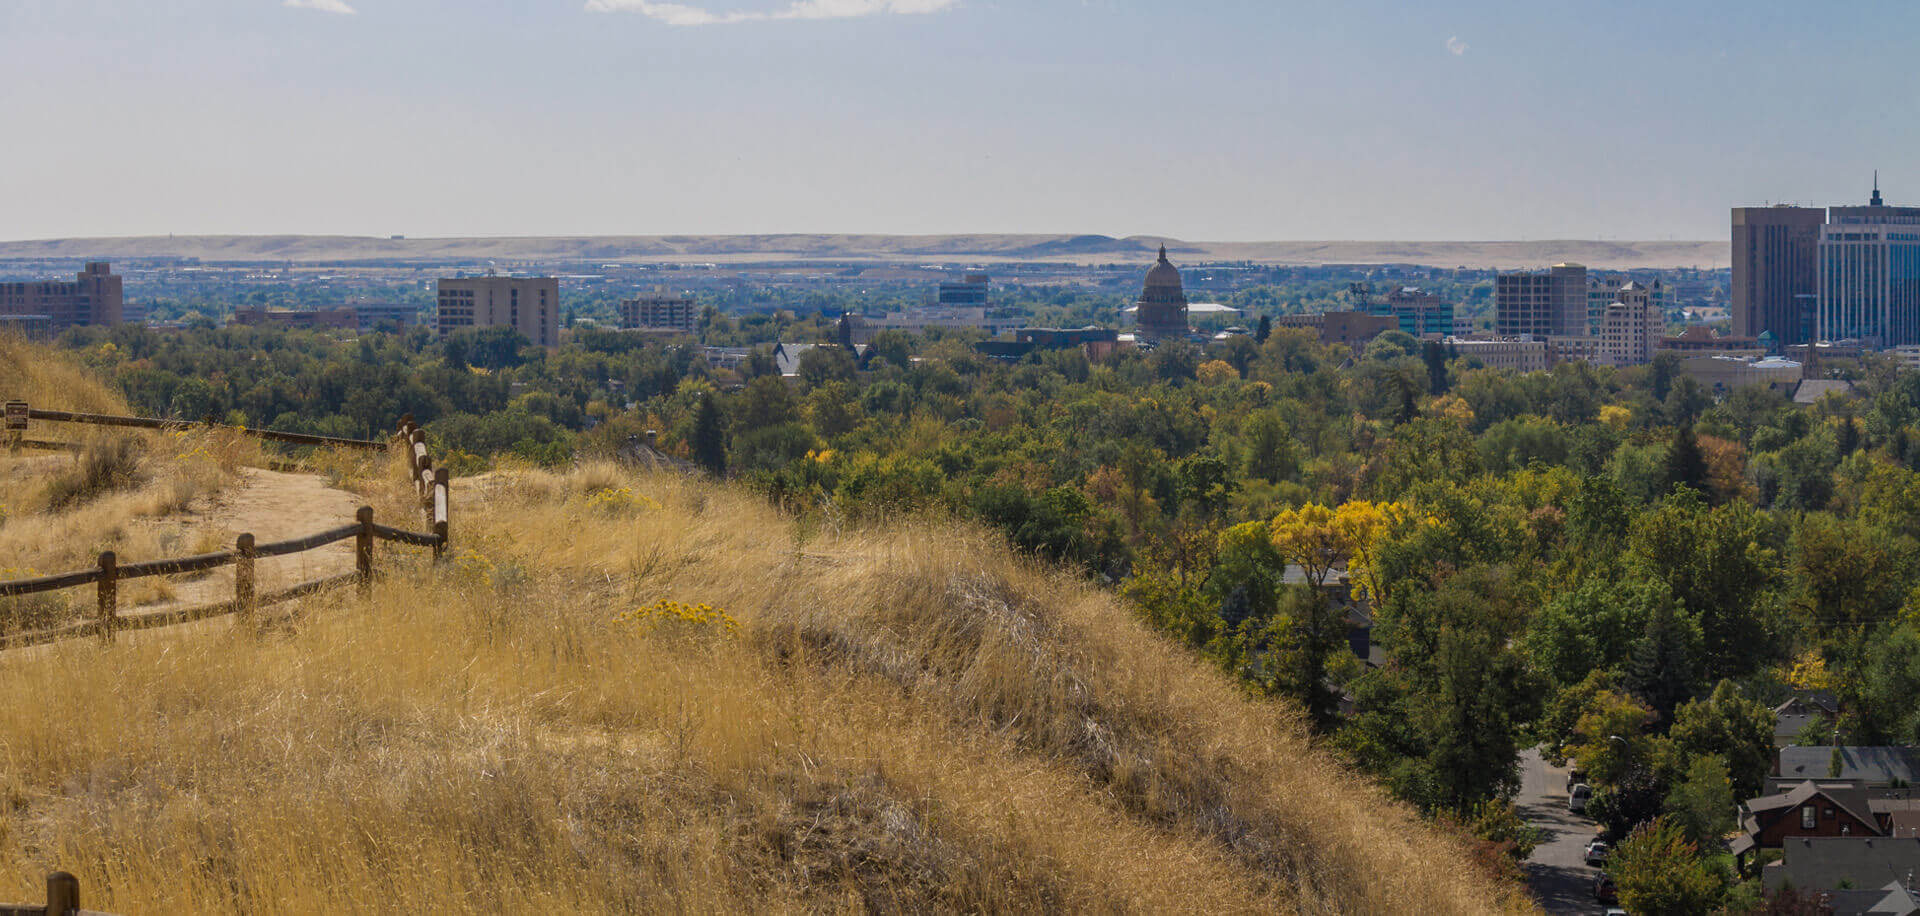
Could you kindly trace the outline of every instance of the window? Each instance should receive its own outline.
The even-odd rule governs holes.
[[[1811,829],[1815,828],[1817,823],[1816,816],[1816,808],[1810,805],[1802,807],[1801,814],[1801,825],[1802,829]]]

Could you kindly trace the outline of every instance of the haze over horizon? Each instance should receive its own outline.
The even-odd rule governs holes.
[[[1472,0],[1443,9],[1383,3],[1153,4],[1123,0],[743,0],[673,4],[638,0],[181,0],[133,7],[101,0],[0,2],[0,81],[25,89],[0,96],[0,121],[18,139],[0,183],[0,239],[227,233],[460,236],[806,233],[1079,233],[1214,240],[1366,240],[1718,239],[1727,236],[1727,207],[1789,200],[1815,205],[1864,202],[1876,167],[1890,203],[1920,202],[1917,105],[1902,55],[1920,9],[1886,0],[1833,9],[1785,2],[1617,3],[1602,18],[1573,16],[1571,4]],[[1852,77],[1840,86],[1811,61],[1845,61]]]

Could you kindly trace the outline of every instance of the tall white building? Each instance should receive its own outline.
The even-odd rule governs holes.
[[[1605,307],[1602,317],[1598,361],[1615,366],[1630,366],[1650,363],[1664,333],[1665,323],[1664,309],[1654,298],[1654,289],[1631,280],[1615,291],[1615,301]]]
[[[1829,207],[1829,217],[1820,234],[1817,303],[1817,334],[1822,341],[1857,340],[1870,347],[1893,347],[1920,343],[1920,207],[1887,207],[1882,200],[1876,181],[1873,195],[1867,207]]]

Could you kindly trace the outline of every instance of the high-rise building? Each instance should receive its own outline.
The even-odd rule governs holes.
[[[936,306],[946,308],[985,308],[988,304],[991,280],[989,275],[984,273],[968,273],[958,282],[949,281],[940,283],[937,292]]]
[[[1608,307],[1622,300],[1619,295],[1620,291],[1630,285],[1641,286],[1643,291],[1654,305],[1659,307],[1664,314],[1667,301],[1667,288],[1658,278],[1649,285],[1639,284],[1626,275],[1590,275],[1588,282],[1588,316],[1592,334],[1598,335],[1602,333],[1603,318]]]
[[[1156,264],[1147,273],[1142,294],[1136,305],[1136,335],[1144,339],[1186,338],[1191,332],[1188,316],[1188,302],[1179,270],[1169,261],[1163,244]]]
[[[1630,281],[1616,291],[1616,300],[1607,306],[1603,314],[1598,361],[1616,366],[1642,365],[1650,362],[1664,335],[1665,319],[1664,309],[1654,300],[1654,288]]]
[[[1869,205],[1830,207],[1828,223],[1820,230],[1817,302],[1818,339],[1830,341],[1856,340],[1869,347],[1886,348],[1920,343],[1920,207],[1888,207],[1882,200],[1877,181]]]
[[[0,282],[0,316],[45,316],[49,327],[55,332],[79,325],[112,325],[122,323],[124,315],[123,282],[120,276],[112,273],[109,262],[88,262],[73,282]]]
[[[1547,270],[1499,273],[1496,278],[1496,334],[1506,337],[1590,336],[1592,330],[1588,319],[1587,270],[1580,264],[1559,264]]]
[[[1756,338],[1769,331],[1782,346],[1809,342],[1816,335],[1814,307],[1818,275],[1818,253],[1825,209],[1782,206],[1732,209],[1732,309],[1733,335]]]
[[[559,309],[558,281],[554,278],[485,277],[441,279],[438,284],[437,330],[441,338],[460,330],[504,326],[513,328],[533,343],[550,348],[558,345]]]
[[[677,294],[655,293],[621,301],[619,308],[622,329],[669,330],[687,334],[695,333],[700,314],[692,297]]]

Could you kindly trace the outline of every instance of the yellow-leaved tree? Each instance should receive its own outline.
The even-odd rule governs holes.
[[[1345,543],[1335,523],[1335,511],[1316,503],[1309,503],[1297,508],[1284,510],[1277,514],[1269,526],[1274,547],[1287,562],[1301,567],[1309,583],[1317,588],[1323,585],[1331,570],[1346,558]]]

